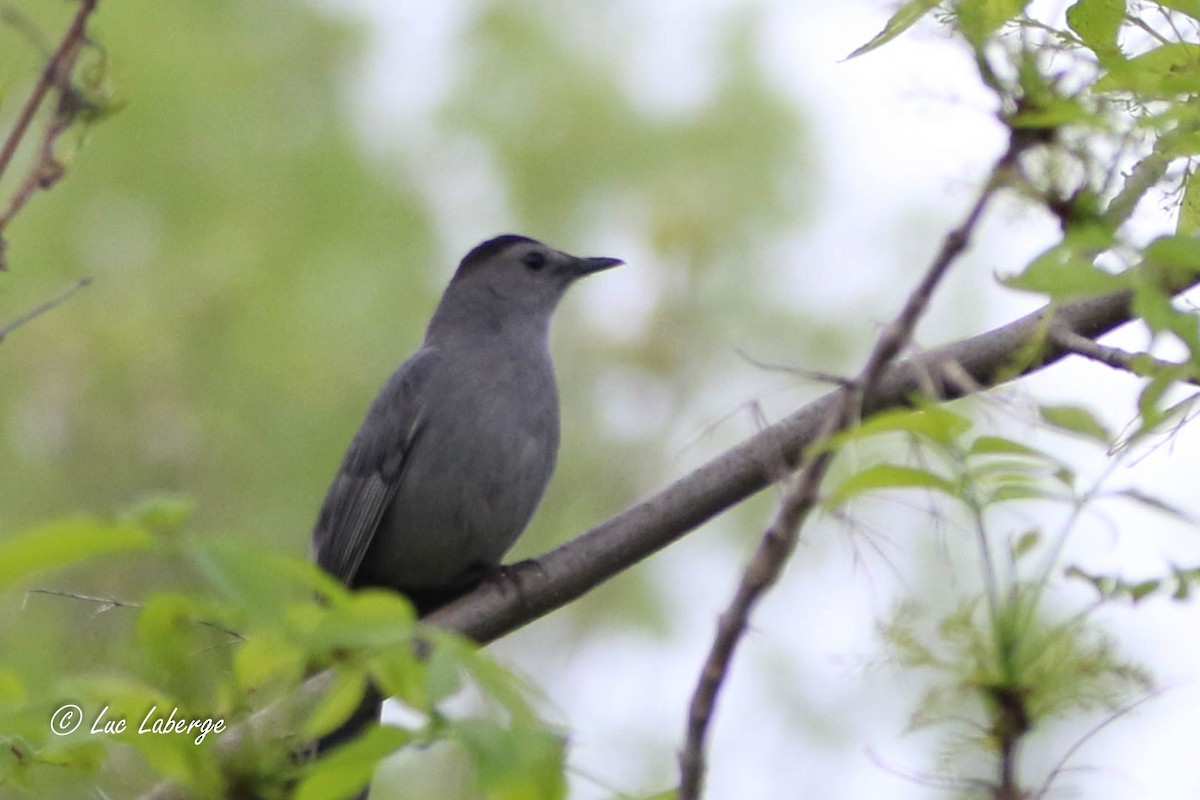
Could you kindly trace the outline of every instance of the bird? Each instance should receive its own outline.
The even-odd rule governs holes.
[[[371,587],[395,590],[407,596],[422,617],[464,593],[497,568],[532,517],[552,476],[559,447],[559,399],[548,339],[551,317],[568,288],[581,278],[625,263],[620,258],[578,258],[523,235],[503,234],[478,244],[460,261],[428,324],[423,343],[388,379],[371,404],[328,489],[312,534],[310,554],[320,567],[351,589]],[[371,686],[355,716],[316,744],[319,753],[349,739],[378,716],[383,697]]]

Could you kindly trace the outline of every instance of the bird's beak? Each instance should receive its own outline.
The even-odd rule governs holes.
[[[611,268],[626,263],[622,260],[617,258],[603,257],[594,257],[590,258],[576,258],[569,268],[574,277],[582,277],[593,273]]]

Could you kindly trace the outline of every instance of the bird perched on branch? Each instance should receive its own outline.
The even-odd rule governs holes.
[[[447,287],[428,326],[423,345],[397,369],[374,400],[329,489],[312,536],[311,554],[319,565],[349,587],[385,587],[404,593],[424,615],[470,588],[494,568],[528,524],[553,472],[559,443],[559,401],[547,334],[552,313],[570,285],[580,278],[624,263],[616,258],[577,258],[526,237],[508,234],[483,242],[465,256]],[[373,692],[350,721],[318,744],[322,751],[350,737],[377,716],[382,698]]]

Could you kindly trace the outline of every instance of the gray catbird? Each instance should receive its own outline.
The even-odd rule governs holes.
[[[523,236],[508,234],[481,243],[463,258],[431,319],[422,347],[398,368],[374,400],[329,489],[312,536],[312,555],[320,566],[351,588],[368,586],[392,588],[410,596],[420,614],[427,613],[467,589],[494,568],[528,523],[552,474],[559,442],[559,401],[548,344],[549,319],[568,287],[578,278],[624,263],[616,258],[577,258]],[[372,691],[352,720],[319,743],[321,751],[349,737],[378,715],[379,695]]]

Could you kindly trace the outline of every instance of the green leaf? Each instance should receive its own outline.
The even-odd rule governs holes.
[[[1020,482],[1011,481],[998,487],[987,495],[985,505],[991,505],[996,503],[1029,500],[1039,500],[1060,501],[1064,498],[1061,495],[1047,489],[1037,482],[1029,481]]]
[[[1075,98],[1058,95],[1048,95],[1041,98],[1035,103],[1030,103],[1005,119],[1010,128],[1027,130],[1052,129],[1075,123],[1080,123],[1094,119],[1095,115]]]
[[[426,695],[431,705],[438,703],[459,691],[463,686],[462,665],[453,647],[435,647],[426,663],[425,682]]]
[[[908,409],[895,409],[882,412],[871,417],[855,428],[848,432],[848,439],[853,440],[889,433],[903,433],[919,437],[940,445],[948,445],[956,440],[973,426],[969,419],[942,406],[928,405],[916,410]]]
[[[998,458],[978,459],[972,463],[969,473],[973,479],[983,480],[987,479],[996,480],[1026,479],[1033,478],[1040,479],[1045,469],[1053,463],[1047,459],[1029,457],[1019,458]]]
[[[489,799],[502,800],[560,800],[566,796],[566,783],[564,775],[564,742],[562,738],[542,728],[530,726],[503,726],[488,719],[468,719],[453,722],[454,736],[463,743],[470,755],[479,787]]]
[[[1111,235],[1104,231],[1094,230],[1079,237],[1071,236],[1038,256],[1020,274],[1004,279],[1004,284],[1016,289],[1044,294],[1056,299],[1064,299],[1104,294],[1126,288],[1130,282],[1127,276],[1107,272],[1096,267],[1093,262],[1096,254],[1111,244]]]
[[[1166,8],[1180,12],[1197,20],[1200,20],[1200,0],[1157,0],[1157,4]]]
[[[233,668],[238,685],[244,692],[253,692],[267,685],[296,682],[304,672],[305,655],[295,641],[285,641],[278,636],[266,635],[259,633],[240,643],[234,651]]]
[[[27,695],[23,682],[17,673],[7,670],[0,670],[0,709],[17,705],[25,702]]]
[[[1174,326],[1177,311],[1172,304],[1172,297],[1153,281],[1143,281],[1136,286],[1132,308],[1136,316],[1142,319],[1152,332],[1159,333],[1172,330]]]
[[[1200,171],[1193,168],[1187,177],[1180,207],[1176,229],[1176,234],[1183,236],[1194,236],[1200,233]]]
[[[1181,568],[1172,564],[1172,575],[1176,582],[1176,588],[1172,595],[1172,599],[1178,601],[1184,601],[1189,598],[1193,584],[1200,580],[1200,568]]]
[[[1163,268],[1185,274],[1193,274],[1200,273],[1200,241],[1190,235],[1173,235],[1159,237],[1151,242],[1145,249],[1145,261],[1153,268]]]
[[[1178,308],[1168,287],[1185,285],[1194,281],[1195,265],[1192,258],[1196,251],[1190,237],[1175,237],[1157,239],[1147,251],[1145,263],[1148,269],[1137,274],[1148,279],[1136,281],[1132,309],[1154,333],[1171,333],[1178,337],[1188,349],[1190,360],[1195,364],[1200,353],[1200,318],[1190,310]]]
[[[428,677],[430,662],[438,658],[441,650],[434,644],[433,655],[427,658],[420,654],[415,645],[389,647],[382,653],[372,653],[368,666],[372,678],[385,694],[398,699],[417,712],[432,713],[439,698],[431,693]]]
[[[333,730],[348,719],[358,706],[362,699],[367,686],[367,676],[363,671],[354,669],[338,669],[333,684],[323,697],[304,725],[302,735],[307,740],[313,740]]]
[[[1064,465],[1060,465],[1053,473],[1055,479],[1069,489],[1073,488],[1075,484],[1075,473],[1068,467]]]
[[[940,0],[907,0],[893,15],[888,21],[882,31],[865,44],[854,50],[845,60],[850,60],[873,50],[894,39],[917,22],[940,4]]]
[[[135,640],[138,650],[148,662],[158,668],[162,675],[186,675],[196,657],[196,651],[204,647],[199,637],[208,633],[197,621],[199,617],[196,610],[197,600],[185,594],[173,592],[163,592],[154,595],[146,601],[138,615],[135,630]]]
[[[123,515],[128,521],[152,530],[168,532],[178,529],[192,513],[194,504],[189,497],[179,494],[155,494],[143,498]]]
[[[1159,580],[1147,580],[1129,586],[1129,593],[1131,600],[1135,603],[1154,592],[1159,588],[1160,584]]]
[[[942,492],[951,496],[956,496],[957,488],[953,482],[928,471],[892,464],[877,464],[849,476],[831,491],[826,500],[827,505],[835,507],[841,505],[851,498],[868,492],[895,489],[911,489],[916,488],[929,489]]]
[[[309,767],[295,794],[295,800],[344,800],[352,796],[369,783],[380,761],[392,753],[412,743],[412,734],[402,729],[389,726],[376,726],[352,741],[332,751]]]
[[[1157,146],[1161,146],[1164,157],[1186,157],[1200,155],[1200,131],[1183,129],[1176,129],[1166,136],[1160,138]],[[1172,116],[1181,115],[1186,115],[1189,120],[1197,119],[1196,109],[1189,107],[1173,109]]]
[[[1030,0],[960,0],[955,7],[958,26],[974,47],[980,48],[988,38],[1004,24],[1020,16]]]
[[[85,561],[98,556],[148,548],[154,543],[149,533],[142,527],[126,523],[105,523],[89,517],[75,517],[41,526],[0,544],[0,589],[39,570],[63,567]]]
[[[311,646],[320,650],[387,648],[397,646],[408,648],[412,646],[415,616],[410,602],[394,592],[383,590],[364,590],[355,593],[347,603],[331,608],[319,619],[316,627],[308,633]]]
[[[1188,42],[1170,42],[1125,62],[1112,65],[1107,74],[1093,85],[1096,92],[1130,92],[1148,99],[1153,98],[1168,99],[1178,95],[1200,92],[1200,45]]]
[[[1137,440],[1155,429],[1166,417],[1165,411],[1161,406],[1167,392],[1177,384],[1174,377],[1164,372],[1153,377],[1145,384],[1138,398],[1138,410],[1142,421],[1139,429],[1130,436],[1130,441]]]
[[[1062,430],[1078,434],[1100,443],[1106,444],[1111,441],[1111,434],[1103,424],[1089,411],[1083,407],[1072,405],[1055,405],[1053,406],[1041,406],[1039,410],[1041,418],[1049,424]]]
[[[534,687],[524,682],[502,665],[485,655],[471,649],[471,644],[456,638],[443,647],[452,647],[454,656],[468,671],[472,678],[489,698],[503,708],[515,725],[535,726],[541,723],[526,697],[534,692]]]
[[[968,456],[999,455],[1023,455],[1040,458],[1046,458],[1045,454],[1036,449],[1010,439],[993,436],[981,436],[973,441],[968,452]]]
[[[1118,33],[1124,21],[1126,10],[1126,0],[1080,0],[1067,10],[1066,14],[1068,25],[1102,62],[1111,57],[1120,56],[1118,45]]]
[[[97,741],[73,744],[63,750],[54,752],[52,757],[48,758],[43,753],[42,758],[56,766],[66,767],[87,774],[95,774],[105,763],[109,757],[109,752],[104,743]]]
[[[219,779],[215,763],[209,758],[210,748],[216,739],[210,735],[204,740],[204,747],[196,746],[196,732],[163,734],[138,731],[151,731],[156,721],[168,719],[174,710],[174,719],[205,717],[212,713],[210,708],[193,715],[180,700],[140,681],[118,675],[70,681],[60,688],[60,696],[77,698],[85,713],[84,723],[75,735],[87,738],[92,734],[83,732],[102,718],[106,722],[126,721],[125,731],[103,734],[137,749],[159,775],[193,788],[199,796],[212,795]]]
[[[239,611],[254,620],[274,625],[292,605],[315,590],[329,597],[345,597],[348,593],[328,584],[337,582],[312,563],[247,540],[212,536],[190,540],[187,545],[187,553],[201,573],[220,594],[233,601]]]
[[[1029,530],[1022,534],[1017,540],[1013,547],[1013,552],[1014,558],[1019,559],[1030,552],[1040,543],[1041,535],[1039,531],[1035,530]]]

